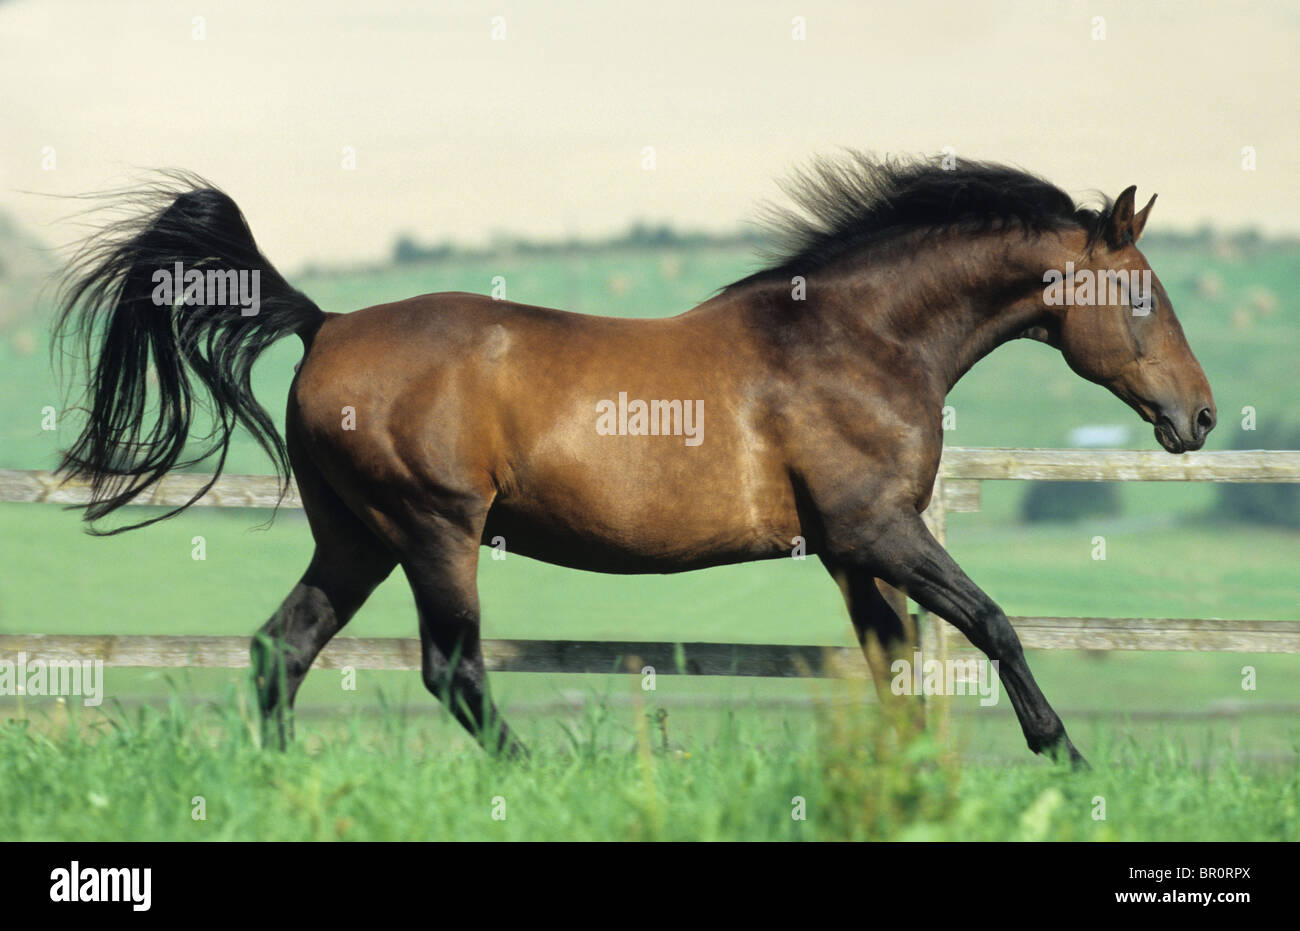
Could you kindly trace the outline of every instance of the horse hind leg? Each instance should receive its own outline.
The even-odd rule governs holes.
[[[303,576],[253,640],[250,651],[265,744],[284,747],[292,735],[292,709],[296,693],[316,657],[333,636],[346,625],[377,586],[390,574],[397,560],[380,539],[359,520],[307,464],[295,464],[295,474],[317,547]]]
[[[422,651],[422,674],[425,685],[490,754],[511,757],[527,756],[525,747],[505,723],[491,699],[480,635],[480,613],[476,576],[482,528],[426,517],[400,561],[413,592],[418,612]]]

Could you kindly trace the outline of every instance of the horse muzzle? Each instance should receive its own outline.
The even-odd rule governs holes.
[[[1162,447],[1169,452],[1177,454],[1202,448],[1208,434],[1214,427],[1217,421],[1215,409],[1212,404],[1197,407],[1195,415],[1191,417],[1180,410],[1161,410],[1154,420],[1155,437]]]

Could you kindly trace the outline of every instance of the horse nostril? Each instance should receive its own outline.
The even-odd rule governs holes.
[[[1201,435],[1205,435],[1215,426],[1216,420],[1214,412],[1208,407],[1204,407],[1198,413],[1196,419],[1196,424]]]

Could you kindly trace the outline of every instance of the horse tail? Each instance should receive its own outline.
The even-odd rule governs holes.
[[[240,210],[231,197],[194,174],[167,171],[160,181],[145,188],[108,195],[109,206],[125,208],[125,216],[104,225],[77,252],[61,288],[52,351],[59,353],[70,339],[74,344],[74,367],[83,363],[88,377],[83,404],[88,417],[78,437],[62,455],[58,473],[88,480],[91,499],[82,506],[90,534],[115,534],[175,516],[205,494],[221,475],[237,423],[247,429],[273,462],[283,495],[288,486],[289,460],[285,442],[268,413],[254,398],[250,381],[254,362],[271,343],[293,332],[309,347],[325,316],[312,301],[288,284],[260,251]],[[214,459],[211,478],[184,504],[160,516],[111,530],[97,529],[93,523],[129,503],[172,470]],[[209,409],[213,426],[188,456],[185,449],[198,406]]]

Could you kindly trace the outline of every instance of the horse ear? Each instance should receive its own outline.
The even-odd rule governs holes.
[[[1137,213],[1132,222],[1133,236],[1133,242],[1138,241],[1142,233],[1157,196],[1153,194],[1151,198],[1143,209]]]
[[[1135,241],[1133,231],[1136,185],[1125,188],[1116,200],[1110,213],[1107,231],[1108,244],[1114,249],[1119,249]]]

